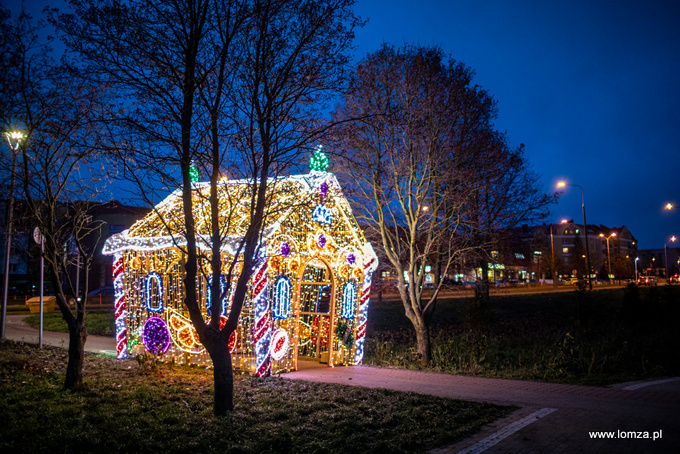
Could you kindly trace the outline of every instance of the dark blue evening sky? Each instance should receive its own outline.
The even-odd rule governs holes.
[[[579,1],[359,0],[357,12],[370,21],[357,35],[358,56],[374,50],[382,43],[439,45],[456,60],[460,61],[476,70],[476,82],[491,93],[498,102],[497,128],[507,132],[513,144],[525,143],[527,156],[535,171],[542,176],[546,191],[552,191],[560,178],[584,188],[588,223],[615,227],[626,224],[639,241],[639,248],[661,248],[672,234],[680,235],[680,211],[664,212],[663,205],[669,201],[680,203],[680,190],[678,173],[680,114],[680,1]],[[553,208],[553,219],[572,218],[582,223],[581,192],[578,188],[567,188],[558,205]]]
[[[498,102],[497,128],[507,132],[513,145],[525,144],[527,156],[534,170],[542,176],[545,192],[552,192],[560,178],[584,188],[588,223],[617,227],[626,225],[637,238],[641,249],[662,248],[672,234],[680,236],[680,209],[663,211],[666,202],[680,203],[680,190],[677,174],[680,143],[680,3],[676,0],[603,1],[437,0],[358,0],[356,12],[370,22],[357,33],[357,59],[376,49],[382,43],[439,45],[456,60],[460,61],[476,70],[475,82],[490,92]],[[547,222],[568,218],[582,223],[581,190],[568,187]],[[34,0],[24,3],[35,17],[44,4],[63,5],[61,1]],[[14,0],[5,3],[13,6],[21,2]]]

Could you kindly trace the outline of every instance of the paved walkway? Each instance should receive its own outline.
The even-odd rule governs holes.
[[[450,446],[434,450],[435,454],[445,454],[462,452],[509,453],[669,453],[680,452],[680,376],[648,382],[626,383],[607,388],[552,384],[512,380],[490,379],[365,366],[327,368],[317,364],[300,362],[300,370],[281,376],[290,379],[338,383],[349,385],[390,389],[428,394],[449,398],[521,407],[508,417],[487,426],[477,435]],[[22,323],[23,316],[9,316],[6,331],[7,338],[37,344],[38,340],[37,331]],[[113,337],[88,336],[86,350],[113,355],[115,347]],[[66,347],[68,342],[67,334],[44,332],[43,344]],[[588,434],[595,431],[607,431],[617,438],[594,439]]]
[[[439,454],[463,452],[511,453],[572,453],[576,452],[621,453],[661,453],[680,452],[680,378],[644,383],[626,384],[610,388],[604,388],[461,376],[365,366],[328,368],[303,366],[299,371],[282,375],[287,378],[408,391],[464,400],[516,406],[521,408],[507,418],[488,426],[478,435],[450,446],[433,451]],[[635,431],[634,436],[645,436],[644,431],[652,438],[656,431],[658,439],[632,439],[633,434],[621,433],[628,438],[610,439],[591,439],[588,433],[593,431],[611,431],[618,437],[620,432]]]
[[[27,317],[26,313],[21,315],[8,315],[5,330],[6,338],[17,341],[21,341],[32,344],[39,345],[39,331],[24,323],[23,319]],[[86,350],[92,352],[115,356],[116,352],[115,339],[111,337],[89,335],[85,345]],[[67,333],[63,333],[43,331],[43,344],[55,346],[64,348],[68,348],[69,341],[69,337]]]

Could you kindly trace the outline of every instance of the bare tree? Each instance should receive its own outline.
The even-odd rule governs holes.
[[[457,159],[459,149],[466,146],[470,135],[485,119],[483,106],[479,106],[479,99],[486,100],[485,92],[470,86],[472,71],[461,64],[446,60],[441,49],[409,46],[399,49],[385,45],[362,61],[352,79],[351,90],[335,113],[333,119],[349,121],[338,131],[336,144],[345,156],[347,176],[353,189],[359,221],[377,232],[385,255],[396,272],[396,283],[406,315],[415,327],[419,352],[425,364],[431,360],[429,325],[443,281],[437,278],[446,274],[471,246],[458,231],[464,227],[463,206],[467,199],[463,182],[468,179],[469,166]],[[425,292],[426,268],[433,264],[437,275],[431,292]]]
[[[178,1],[165,4],[149,0],[139,0],[120,4],[116,2],[72,1],[75,14],[61,18],[60,29],[68,35],[67,42],[91,63],[90,77],[115,83],[134,105],[116,127],[127,134],[125,141],[119,141],[125,170],[151,204],[156,191],[179,186],[182,190],[184,219],[181,233],[185,258],[184,303],[200,339],[213,361],[215,389],[214,413],[221,416],[233,408],[233,369],[227,341],[237,325],[260,249],[263,230],[270,208],[270,179],[295,165],[298,154],[311,146],[324,130],[319,113],[329,92],[340,88],[354,27],[359,23],[350,10],[353,0],[296,1],[290,0],[212,0]],[[219,177],[224,174],[249,180],[247,227],[223,276],[220,250],[234,217],[219,214]],[[192,178],[192,161],[196,162],[210,180],[210,253],[201,252],[197,244]],[[209,325],[203,318],[197,297],[196,275],[207,270],[212,278],[211,307],[218,307],[223,296],[234,291],[227,323],[221,328],[219,317],[212,317]]]
[[[85,327],[86,298],[75,300],[73,310],[69,305],[68,291],[78,291],[69,271],[75,257],[82,258],[86,277],[95,251],[86,239],[99,233],[99,225],[88,217],[89,200],[97,195],[95,188],[103,162],[95,163],[99,141],[98,117],[101,113],[105,93],[102,88],[79,84],[59,65],[54,62],[49,44],[42,39],[43,25],[22,12],[9,28],[11,47],[9,53],[12,64],[7,69],[13,92],[4,94],[3,124],[20,129],[24,136],[19,145],[18,195],[25,200],[27,221],[40,228],[45,244],[44,256],[54,289],[57,303],[69,330],[69,357],[64,386],[70,389],[81,384],[87,331]],[[88,283],[86,278],[83,291],[87,294]]]
[[[350,92],[335,112],[334,120],[347,122],[337,135],[337,144],[345,157],[347,176],[353,190],[359,220],[379,235],[385,255],[396,272],[396,283],[405,312],[415,329],[419,353],[426,364],[431,358],[429,325],[443,281],[439,277],[448,275],[454,265],[480,251],[487,251],[497,238],[485,233],[529,217],[534,204],[520,204],[520,197],[532,196],[536,182],[526,171],[521,149],[507,159],[497,152],[507,152],[507,147],[498,148],[500,135],[494,131],[492,121],[496,114],[495,103],[488,93],[472,83],[473,70],[446,57],[439,48],[407,46],[398,49],[385,45],[362,61],[352,79]],[[426,290],[426,268],[432,267],[432,293]],[[504,194],[503,190],[512,190],[523,189],[519,194]]]
[[[499,244],[510,239],[510,230],[522,224],[539,220],[547,217],[549,205],[556,201],[557,193],[550,195],[540,192],[540,177],[532,171],[524,155],[524,144],[514,149],[509,146],[506,135],[490,129],[480,132],[473,147],[468,148],[471,177],[464,182],[470,196],[466,202],[463,216],[467,219],[468,228],[465,232],[475,246],[475,253],[469,256],[481,270],[475,289],[476,295],[475,301],[482,306],[488,303],[489,293],[488,264],[492,259],[492,250],[498,250]]]

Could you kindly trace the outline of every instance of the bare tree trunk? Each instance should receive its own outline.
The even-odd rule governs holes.
[[[233,375],[231,354],[229,352],[228,342],[224,342],[225,335],[215,337],[210,353],[213,364],[214,386],[214,416],[224,416],[234,409],[234,379]]]
[[[423,321],[419,321],[415,326],[418,353],[421,355],[421,365],[426,366],[431,362],[431,341],[430,336],[429,325]]]
[[[84,348],[87,337],[87,330],[82,321],[74,320],[69,328],[69,338],[68,361],[64,387],[67,389],[73,389],[82,385],[82,375],[84,360]]]
[[[482,271],[481,276],[478,280],[475,286],[475,299],[474,297],[475,304],[477,304],[479,308],[484,308],[488,306],[490,298],[489,289],[489,285],[488,273],[489,269],[488,264],[486,258],[482,258],[480,263],[480,267]]]

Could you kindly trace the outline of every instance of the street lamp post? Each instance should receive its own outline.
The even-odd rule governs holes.
[[[557,270],[555,259],[554,245],[553,232],[553,225],[551,221],[550,228],[551,251],[552,268],[552,272],[553,286],[558,287]],[[564,224],[568,221],[564,218],[561,222],[561,224]]]
[[[635,278],[637,284],[638,279],[638,275],[637,262],[640,260],[639,257],[636,257],[634,263],[635,261]]]
[[[588,234],[588,230],[587,226],[585,205],[584,192],[583,188],[580,185],[572,184],[561,181],[557,186],[560,187],[571,186],[580,188],[582,193],[582,210],[584,222],[584,231],[586,251],[586,271],[589,288],[592,291],[592,285],[590,263],[589,253]]]
[[[551,260],[552,266],[551,265],[552,272],[553,287],[557,287],[556,270],[554,249],[553,232],[552,223],[551,221],[550,228],[551,252]]]
[[[605,237],[601,232],[599,236],[602,237],[606,238],[607,250],[608,272],[609,281],[610,285],[612,283],[611,264],[610,254],[609,239],[616,236],[616,232],[612,232],[610,235]]]
[[[675,242],[677,237],[673,236],[664,244],[665,268],[665,278],[668,279],[668,275],[667,256],[667,246],[669,242]]]
[[[6,235],[5,240],[4,284],[2,308],[2,319],[0,323],[0,339],[5,339],[6,314],[8,302],[9,271],[13,221],[15,180],[17,153],[20,143],[23,138],[23,134],[17,130],[6,134],[12,155],[12,161],[9,198],[8,202]]]

